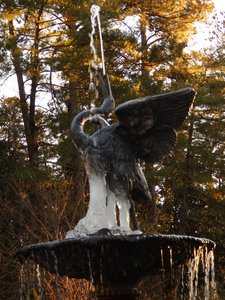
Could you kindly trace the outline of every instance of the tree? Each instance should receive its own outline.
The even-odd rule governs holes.
[[[16,270],[12,270],[13,261],[8,259],[7,251],[13,252],[20,244],[63,237],[65,233],[85,212],[85,207],[88,197],[85,186],[85,177],[80,156],[75,151],[69,137],[69,124],[74,114],[90,104],[92,95],[88,92],[89,79],[88,70],[91,58],[88,34],[91,30],[90,17],[90,1],[77,1],[69,0],[51,1],[8,0],[1,3],[0,40],[0,53],[1,77],[16,74],[19,90],[19,97],[0,100],[1,110],[0,150],[1,154],[1,219],[1,254],[4,254],[4,273],[14,274],[3,281],[11,287],[16,278]],[[207,53],[191,52],[186,51],[187,42],[195,30],[195,22],[204,20],[213,7],[210,1],[99,1],[95,2],[101,6],[101,17],[107,69],[117,103],[142,95],[152,94],[189,85],[194,87],[198,93],[192,113],[180,132],[176,149],[153,169],[146,166],[146,175],[150,183],[156,186],[158,195],[156,199],[159,207],[159,227],[149,225],[149,208],[139,206],[138,212],[144,232],[180,233],[205,235],[213,239],[223,241],[223,234],[219,227],[224,228],[223,214],[224,174],[224,137],[223,128],[224,110],[223,91],[224,72],[223,39],[215,49],[209,49]],[[219,243],[219,261],[222,266],[224,242]],[[218,277],[222,281],[223,271],[221,266]],[[129,17],[136,21],[132,24],[128,23]],[[49,284],[49,295],[54,293]],[[97,106],[101,101],[101,96],[96,101]],[[7,296],[12,297],[10,287]],[[213,222],[217,218],[216,230]],[[95,45],[99,44],[97,35]]]
[[[162,89],[167,88],[167,77],[169,70],[179,64],[178,68],[182,63],[186,64],[182,58],[183,51],[187,44],[188,39],[195,30],[194,22],[204,20],[212,9],[214,5],[209,1],[165,1],[138,1],[123,1],[125,9],[129,11],[131,15],[137,15],[138,19],[134,33],[136,38],[134,44],[128,43],[125,54],[124,60],[131,64],[134,69],[136,80],[140,81],[140,91],[142,95],[158,92]]]

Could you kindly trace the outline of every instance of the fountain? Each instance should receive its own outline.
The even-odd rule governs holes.
[[[95,299],[139,299],[139,294],[137,288],[140,282],[149,276],[168,271],[187,263],[190,275],[189,286],[190,299],[196,299],[197,293],[199,260],[202,260],[205,267],[206,295],[209,289],[208,276],[210,272],[214,283],[213,271],[210,267],[213,261],[212,252],[215,246],[214,242],[207,239],[188,236],[143,234],[137,227],[133,231],[130,227],[130,211],[134,211],[134,202],[151,202],[151,195],[139,161],[143,160],[148,163],[154,163],[158,161],[173,148],[176,141],[175,131],[179,128],[187,115],[195,95],[195,90],[187,88],[172,92],[128,101],[118,106],[114,111],[118,119],[117,123],[111,125],[100,115],[112,113],[115,103],[111,90],[109,79],[103,67],[103,77],[98,73],[104,99],[101,107],[93,107],[78,114],[72,121],[71,128],[73,135],[73,140],[82,155],[89,180],[90,192],[90,202],[86,216],[78,222],[74,229],[68,232],[65,239],[57,241],[29,245],[18,251],[16,255],[22,263],[29,258],[45,269],[60,276],[86,279],[92,282],[95,288]],[[98,123],[101,128],[90,137],[83,130],[86,121]],[[92,25],[96,17],[100,25],[99,12],[95,5],[92,9]],[[92,51],[96,59],[95,47],[92,40]],[[100,35],[102,58],[103,56],[103,43]],[[135,220],[135,212],[131,215]]]

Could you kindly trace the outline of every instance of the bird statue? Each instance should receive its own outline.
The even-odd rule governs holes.
[[[180,127],[187,115],[195,95],[195,91],[191,88],[185,88],[175,91],[152,96],[148,96],[128,101],[119,105],[115,109],[115,102],[111,90],[108,76],[104,75],[100,80],[104,100],[101,106],[80,112],[74,118],[71,124],[71,129],[73,137],[73,141],[81,153],[83,158],[86,172],[89,180],[90,198],[89,207],[86,216],[78,222],[74,229],[67,233],[67,237],[72,237],[75,235],[92,234],[104,228],[124,232],[131,235],[133,232],[130,228],[130,210],[134,202],[148,203],[152,197],[145,177],[141,166],[141,162],[153,164],[161,160],[163,156],[169,153],[173,148],[176,142],[176,130]],[[87,121],[96,122],[100,125],[100,129],[90,136],[84,132],[84,125]],[[100,116],[111,113],[113,111],[119,121],[111,125]]]

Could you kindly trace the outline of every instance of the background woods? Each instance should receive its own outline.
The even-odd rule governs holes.
[[[0,299],[18,299],[18,295],[29,295],[31,299],[57,299],[58,293],[65,299],[87,299],[87,291],[92,287],[85,281],[58,279],[59,287],[57,291],[54,286],[55,278],[47,273],[43,278],[44,288],[39,287],[34,276],[20,271],[20,266],[15,263],[13,256],[17,248],[30,243],[63,238],[68,230],[72,228],[85,213],[87,207],[88,191],[81,158],[72,144],[69,132],[70,121],[77,112],[89,106],[94,99],[94,95],[88,91],[89,81],[88,69],[92,58],[89,35],[91,31],[90,12],[91,1],[56,0],[19,1],[11,0],[0,1],[0,73],[2,94],[4,95],[4,82],[11,77],[17,82],[18,90],[13,97],[3,96],[0,100],[0,267]],[[94,2],[101,6],[101,18],[105,51],[106,68],[110,78],[113,93],[117,104],[136,97],[169,91],[189,85],[196,89],[197,95],[192,111],[179,133],[177,145],[173,152],[160,163],[153,167],[147,166],[145,172],[152,190],[155,190],[155,199],[158,211],[157,219],[154,208],[139,205],[137,209],[141,228],[146,233],[166,233],[187,234],[211,238],[217,243],[216,254],[216,277],[220,296],[223,300],[225,293],[225,205],[224,160],[225,140],[224,121],[225,117],[224,84],[225,69],[223,23],[217,15],[211,17],[212,29],[209,33],[203,49],[199,50],[190,47],[190,42],[196,32],[197,22],[204,22],[214,8],[210,0],[140,1],[99,1]],[[159,299],[158,288],[154,289],[154,279],[142,287],[146,299]],[[101,95],[95,102],[101,102]],[[95,43],[99,45],[98,36]]]

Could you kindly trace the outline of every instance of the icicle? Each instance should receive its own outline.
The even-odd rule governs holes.
[[[189,261],[188,266],[189,284],[189,299],[192,300],[197,299],[198,293],[198,280],[199,268],[199,264],[203,254],[203,252],[202,248],[197,249],[199,250],[194,249],[194,258]]]
[[[163,249],[162,246],[160,251],[161,257],[161,267],[163,271],[165,271],[164,260],[164,256]]]
[[[87,249],[88,263],[89,268],[90,280],[93,285],[94,281],[92,267],[91,259],[89,249]]]
[[[25,264],[23,264],[23,266],[22,264],[20,268],[19,279],[20,283],[19,294],[19,299],[22,300],[24,299],[25,285],[26,279],[25,272],[24,267],[25,269]]]
[[[203,248],[199,248],[196,252],[196,250],[194,250],[194,255],[193,259],[190,259],[188,263],[188,272],[189,286],[188,284],[189,292],[189,300],[195,300],[199,299],[199,275],[200,261],[201,263],[204,279],[204,284],[203,288],[204,300],[208,300],[217,299],[217,295],[215,278],[214,261],[214,255],[213,251],[208,252],[207,246]],[[184,285],[183,280],[183,272],[182,275],[182,290]]]
[[[181,268],[181,297],[183,300],[184,296],[184,265],[182,265]]]
[[[206,247],[205,251],[204,262],[204,284],[205,282],[204,294],[205,300],[209,300],[209,268],[208,251]]]
[[[37,285],[37,289],[38,293],[42,300],[43,290],[41,276],[41,274],[39,264],[37,264],[36,267],[36,271]]]
[[[165,299],[165,290],[164,286],[165,278],[165,272],[164,257],[164,252],[162,246],[161,247],[160,252],[161,258],[161,262],[162,278],[163,282],[162,283],[163,287],[162,291],[163,289],[163,299]]]
[[[215,271],[214,258],[214,254],[212,250],[209,253],[206,248],[205,253],[205,258],[204,256],[205,265],[205,285],[204,294],[205,300],[207,300],[218,299],[217,288],[215,278]]]
[[[209,252],[209,257],[210,263],[209,263],[211,278],[210,285],[212,290],[214,294],[217,294],[217,287],[215,277],[215,269],[214,256],[214,252],[212,251]]]
[[[196,298],[198,294],[198,280],[199,266],[200,258],[202,254],[202,249],[201,248],[197,250],[199,251],[194,250],[195,252],[194,264],[193,268],[194,276],[194,283],[193,290],[195,299]]]
[[[169,247],[170,259],[170,269],[172,272],[173,268],[173,260],[172,247],[169,246],[168,249]]]
[[[57,300],[59,300],[63,299],[61,294],[58,282],[59,275],[58,268],[58,260],[56,255],[54,251],[51,251],[51,253],[54,259],[54,263],[55,273],[56,274],[55,277],[56,290],[57,296]]]

